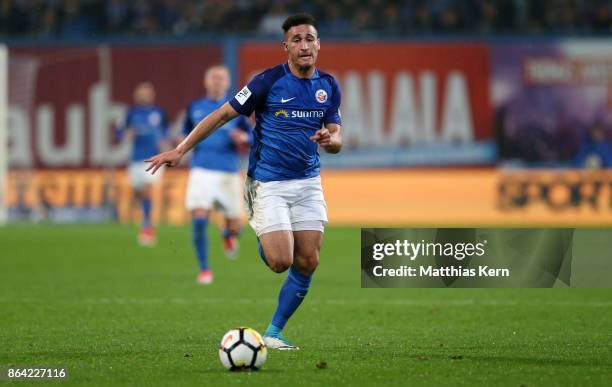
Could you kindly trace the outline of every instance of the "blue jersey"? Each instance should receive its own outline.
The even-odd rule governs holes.
[[[249,157],[248,176],[256,180],[265,182],[270,181],[311,178],[320,175],[320,163],[317,144],[309,138],[325,125],[330,123],[341,124],[340,111],[341,93],[336,80],[330,75],[316,69],[311,79],[298,78],[291,73],[286,63],[267,70],[253,78],[229,103],[239,113],[245,115],[256,114],[256,124],[253,134],[253,143]]]
[[[203,141],[195,145],[191,166],[227,172],[238,172],[239,168],[239,155],[237,151],[235,143],[229,134],[233,131],[237,129],[245,132],[250,135],[251,127],[246,117],[242,116],[228,122],[219,128]],[[188,135],[197,123],[226,102],[226,97],[218,101],[205,97],[194,101],[188,106],[184,124],[184,134]]]
[[[132,106],[128,112],[123,130],[130,128],[134,130],[134,137],[131,161],[141,161],[160,153],[160,143],[167,138],[168,130],[167,115],[162,109],[156,106]]]
[[[599,141],[589,139],[580,149],[575,159],[575,162],[578,167],[589,167],[589,163],[594,161],[596,164],[591,166],[591,167],[612,168],[612,146],[607,140]]]

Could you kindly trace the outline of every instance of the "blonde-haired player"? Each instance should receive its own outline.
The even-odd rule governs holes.
[[[209,266],[208,253],[209,249],[207,233],[210,211],[214,208],[220,209],[225,214],[225,227],[223,234],[225,252],[230,258],[236,255],[238,247],[238,238],[241,228],[242,204],[242,181],[239,172],[239,148],[249,143],[251,127],[246,118],[242,116],[228,122],[221,126],[217,131],[204,141],[195,146],[189,176],[186,198],[186,207],[191,212],[193,229],[193,243],[200,269],[197,282],[208,285],[213,279],[213,273]],[[227,94],[230,84],[229,70],[223,65],[213,65],[205,71],[203,81],[206,92],[205,96],[192,102],[187,110],[184,126],[184,136],[188,135],[198,122],[227,102]]]

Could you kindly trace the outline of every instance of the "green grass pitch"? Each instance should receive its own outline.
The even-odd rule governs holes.
[[[224,331],[236,326],[250,326],[263,332],[272,314],[279,287],[285,276],[270,272],[257,257],[254,234],[248,229],[243,233],[240,258],[233,262],[222,257],[218,232],[211,231],[212,259],[216,282],[210,286],[196,285],[196,264],[187,227],[161,227],[156,249],[137,247],[134,226],[39,226],[0,227],[0,365],[31,366],[67,366],[71,377],[66,385],[133,386],[219,386],[242,385],[256,386],[467,385],[533,386],[552,385],[609,385],[612,380],[612,289],[360,289],[359,228],[327,228],[321,262],[308,297],[286,328],[286,335],[303,348],[296,352],[271,352],[262,371],[250,373],[231,373],[222,368],[216,351]],[[328,365],[322,369],[315,366],[322,361]]]

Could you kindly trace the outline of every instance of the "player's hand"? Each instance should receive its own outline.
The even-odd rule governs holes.
[[[236,129],[229,132],[229,134],[235,145],[239,146],[245,144],[249,142],[249,135],[245,132],[241,130]]]
[[[179,164],[183,154],[180,150],[175,148],[176,149],[161,153],[144,161],[150,164],[146,170],[146,171],[150,171],[153,175],[160,168],[165,165],[169,167],[177,166]]]
[[[135,134],[135,129],[131,127],[130,127],[125,130],[125,135],[124,133],[125,138],[129,141],[133,141],[136,135]]]
[[[326,128],[322,128],[318,130],[317,130],[314,135],[310,137],[310,141],[311,140],[319,144],[320,146],[325,147],[331,145],[331,135],[328,129]]]

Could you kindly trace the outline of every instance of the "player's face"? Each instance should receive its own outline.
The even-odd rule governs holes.
[[[155,97],[155,91],[151,83],[145,82],[146,83],[139,84],[136,88],[134,92],[134,100],[136,104],[141,105],[150,105],[154,103]]]
[[[216,99],[220,98],[226,95],[229,87],[229,74],[227,69],[223,67],[215,67],[208,70],[205,75],[204,80],[204,85],[209,96],[210,96]]]
[[[301,71],[307,71],[314,66],[317,58],[320,47],[320,42],[315,28],[311,25],[304,24],[292,27],[287,32],[287,40],[284,42],[285,48],[288,53],[289,61]]]

